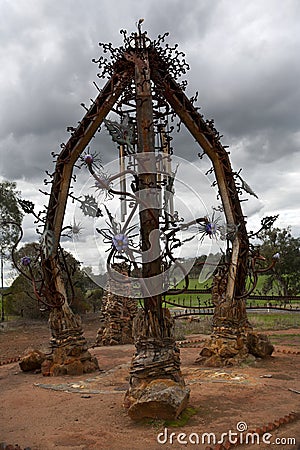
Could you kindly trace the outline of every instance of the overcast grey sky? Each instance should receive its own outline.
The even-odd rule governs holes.
[[[16,181],[25,198],[42,205],[48,202],[38,191],[45,177],[44,171],[53,169],[51,151],[59,152],[59,145],[69,137],[65,127],[76,124],[85,115],[80,103],[87,103],[98,94],[92,82],[102,83],[97,77],[97,66],[90,61],[100,55],[99,42],[112,42],[116,47],[122,44],[121,28],[135,32],[137,19],[145,18],[144,27],[152,39],[166,31],[170,32],[169,43],[178,43],[191,68],[186,77],[189,83],[187,92],[190,96],[199,91],[198,105],[206,118],[214,118],[216,127],[223,134],[222,143],[230,146],[232,166],[236,170],[243,168],[242,174],[259,198],[243,204],[251,226],[255,226],[264,215],[280,213],[277,226],[285,227],[291,225],[295,235],[300,235],[299,215],[300,117],[300,2],[296,0],[241,0],[237,2],[230,0],[59,0],[0,0],[0,99],[0,178]],[[181,148],[174,148],[177,155],[200,164],[193,141],[185,134],[178,140]],[[107,159],[109,150],[104,148],[108,139],[104,136],[102,153]]]

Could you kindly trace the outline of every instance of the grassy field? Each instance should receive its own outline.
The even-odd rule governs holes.
[[[258,313],[249,313],[248,316],[249,320],[255,331],[268,331],[285,330],[293,328],[299,329],[297,336],[300,336],[300,313],[266,313],[262,314]],[[211,334],[212,330],[211,321],[211,316],[200,316],[194,319],[196,320],[189,321],[185,319],[177,319],[175,323],[175,332],[177,340],[181,340],[192,334]],[[277,334],[275,335],[274,342],[275,342]]]
[[[292,328],[300,328],[300,313],[269,313],[248,313],[248,317],[250,322],[255,329],[262,330],[282,330]]]
[[[210,305],[211,295],[209,294],[199,294],[190,292],[186,293],[177,295],[165,295],[165,300],[179,304],[183,307],[189,308]],[[189,285],[189,289],[201,290],[210,288],[212,281],[210,280],[204,283],[199,283],[197,279],[191,279]],[[255,289],[252,293],[252,295],[258,295],[262,293],[262,289],[267,276],[263,275],[259,277],[257,285]],[[248,304],[251,304],[251,306],[267,306],[265,300],[258,300],[248,299]],[[299,297],[299,301],[295,300],[291,301],[293,306],[300,306],[300,294]],[[278,293],[270,290],[263,295],[277,295]],[[178,290],[184,287],[184,283],[182,280],[177,286]],[[171,305],[165,305],[171,308],[174,307]]]

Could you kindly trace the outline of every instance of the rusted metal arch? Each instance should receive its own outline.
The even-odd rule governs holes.
[[[228,154],[211,129],[197,111],[182,89],[169,73],[167,64],[154,47],[150,46],[147,50],[149,59],[150,77],[167,101],[212,162],[227,222],[238,227],[238,232],[232,244],[232,254],[229,269],[226,297],[229,302],[236,296],[243,294],[244,284],[247,272],[247,262],[249,245],[245,222]],[[117,62],[114,73],[101,91],[64,147],[58,157],[54,174],[47,213],[45,229],[52,231],[54,235],[54,242],[52,256],[46,262],[46,277],[51,284],[51,273],[57,272],[57,267],[55,261],[57,253],[74,165],[100,126],[106,116],[110,111],[124,90],[134,78],[135,66],[140,62],[139,55],[139,49],[131,48],[124,52],[124,58]],[[59,292],[63,288],[60,283]]]

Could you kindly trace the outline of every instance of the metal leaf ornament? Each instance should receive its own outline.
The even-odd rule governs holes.
[[[120,145],[126,145],[129,153],[134,153],[134,149],[132,145],[133,141],[133,137],[134,131],[133,124],[132,124],[128,115],[126,115],[120,123],[116,122],[117,121],[103,120],[111,136],[113,141],[118,143]]]
[[[98,217],[102,216],[101,210],[99,209],[98,204],[94,197],[90,195],[86,195],[81,203],[80,209],[82,210],[84,215],[94,217]]]
[[[29,214],[33,212],[34,210],[34,203],[28,200],[20,199],[19,198],[18,202],[23,211],[27,214]]]
[[[249,194],[254,196],[254,197],[258,198],[258,197],[248,184],[244,181],[240,175],[237,175],[241,182],[241,187],[243,190]]]

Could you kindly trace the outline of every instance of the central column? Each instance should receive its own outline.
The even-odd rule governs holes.
[[[157,194],[157,175],[155,155],[155,138],[153,120],[153,109],[150,76],[150,72],[147,49],[138,49],[138,53],[135,66],[136,113],[137,125],[138,147],[138,176],[139,182],[137,196],[140,200],[140,208],[139,213],[140,219],[141,239],[142,261],[142,277],[144,281],[144,300],[145,310],[156,314],[160,321],[162,314],[162,303],[161,290],[159,285],[161,270],[161,258],[159,238],[159,206]],[[155,287],[152,285],[155,281]]]
[[[137,162],[138,166],[138,189],[136,193],[140,207],[139,212],[141,235],[142,265],[141,278],[141,290],[144,306],[135,317],[133,325],[133,333],[136,350],[131,363],[130,376],[130,386],[125,397],[125,405],[131,418],[137,420],[147,417],[162,419],[175,419],[187,405],[190,391],[186,387],[180,371],[180,358],[179,351],[176,346],[174,334],[174,321],[171,317],[168,309],[162,309],[162,266],[160,246],[159,215],[160,215],[155,152],[155,135],[153,121],[153,110],[148,53],[143,35],[138,35],[136,41],[136,47],[130,56],[135,64],[136,111],[138,144]]]

